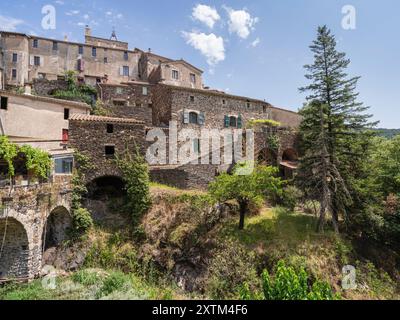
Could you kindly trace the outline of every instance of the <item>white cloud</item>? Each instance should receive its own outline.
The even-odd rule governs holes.
[[[82,27],[88,25],[86,23],[82,22],[78,22],[77,25],[78,26]]]
[[[90,18],[88,14],[84,14],[83,17],[86,21],[87,20]]]
[[[245,9],[239,10],[235,10],[228,7],[224,7],[227,12],[229,16],[229,20],[228,24],[230,33],[236,33],[240,38],[245,39],[249,36],[252,30],[254,30],[254,25],[260,20],[256,17],[252,17]]]
[[[121,19],[123,18],[123,15],[120,13],[116,15],[116,18]]]
[[[206,5],[198,4],[197,6],[193,8],[192,14],[192,18],[201,22],[205,24],[210,28],[213,28],[215,23],[219,20],[220,20],[220,17],[216,9]]]
[[[212,66],[216,64],[225,59],[225,54],[224,41],[222,37],[218,37],[213,33],[209,34],[194,32],[183,32],[183,36],[186,40],[186,43],[190,45],[201,52],[207,59],[207,63]]]
[[[257,47],[260,42],[261,42],[260,38],[256,38],[251,44],[252,47]]]
[[[22,20],[10,17],[8,17],[0,15],[0,29],[6,31],[15,31],[17,26],[22,24],[25,22]]]
[[[112,14],[112,12],[111,11],[107,11],[106,14],[107,16],[111,16]]]
[[[55,3],[59,5],[64,5],[64,1],[60,0],[56,0]]]
[[[69,10],[71,11],[67,11],[65,14],[68,16],[76,15],[80,13],[80,11],[78,10]]]

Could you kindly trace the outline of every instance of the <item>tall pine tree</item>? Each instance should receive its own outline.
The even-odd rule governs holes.
[[[298,181],[299,185],[310,197],[320,201],[321,207],[318,230],[323,231],[326,213],[330,212],[335,230],[338,231],[338,223],[340,214],[346,217],[352,207],[358,200],[356,182],[357,176],[362,174],[362,163],[363,157],[368,148],[369,134],[369,129],[376,124],[368,122],[371,115],[366,113],[368,107],[357,101],[358,95],[355,88],[360,77],[349,77],[346,71],[350,61],[345,54],[337,51],[335,38],[326,25],[318,28],[317,38],[310,47],[314,55],[314,64],[304,66],[307,72],[305,76],[311,83],[299,90],[308,93],[306,99],[308,104],[301,110],[303,121],[300,128],[300,132],[302,136],[302,156],[299,168]]]

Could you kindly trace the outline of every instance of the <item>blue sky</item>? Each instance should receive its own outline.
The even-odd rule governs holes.
[[[157,1],[113,0],[52,0],[10,1],[0,0],[0,28],[60,39],[67,35],[70,40],[82,42],[84,25],[90,24],[93,35],[109,37],[114,26],[119,40],[128,41],[131,48],[137,47],[146,50],[150,47],[153,52],[173,58],[183,58],[204,70],[204,81],[206,85],[235,94],[264,99],[272,104],[294,110],[302,106],[305,97],[297,89],[307,83],[302,65],[313,61],[308,46],[315,37],[317,25],[327,24],[336,36],[339,50],[345,51],[352,62],[349,71],[350,75],[358,75],[362,77],[359,83],[360,100],[370,106],[375,120],[381,120],[380,127],[400,128],[400,0],[324,0],[202,1],[180,0]],[[56,30],[44,30],[40,24],[44,15],[40,12],[45,5],[53,5],[56,10]],[[346,30],[342,28],[342,7],[351,4],[356,10],[356,30]]]

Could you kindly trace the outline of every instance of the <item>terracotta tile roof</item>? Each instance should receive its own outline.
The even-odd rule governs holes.
[[[111,117],[101,116],[91,115],[77,114],[73,114],[70,118],[70,120],[83,121],[101,122],[104,123],[125,123],[140,124],[144,124],[144,122],[131,118],[121,118]]]

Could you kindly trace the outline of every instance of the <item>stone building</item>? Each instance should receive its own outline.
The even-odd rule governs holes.
[[[202,88],[202,71],[183,60],[175,60],[156,55],[150,52],[145,52],[139,49],[128,49],[128,43],[116,40],[115,34],[111,40],[92,36],[90,27],[85,27],[85,43],[71,42],[66,39],[62,40],[56,40],[13,32],[0,32],[0,53],[3,77],[4,86],[22,86],[37,79],[44,79],[53,80],[62,79],[66,71],[74,70],[77,74],[79,81],[92,85],[99,83],[119,83],[133,81],[150,81],[190,87]]]

